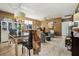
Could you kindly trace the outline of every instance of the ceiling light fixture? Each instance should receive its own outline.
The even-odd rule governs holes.
[[[18,11],[14,13],[14,18],[19,19],[17,20],[21,20],[25,18],[25,13],[21,11]]]

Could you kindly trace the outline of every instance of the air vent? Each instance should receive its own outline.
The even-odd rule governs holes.
[[[67,19],[72,18],[72,15],[67,15],[63,17],[61,18],[63,19]]]

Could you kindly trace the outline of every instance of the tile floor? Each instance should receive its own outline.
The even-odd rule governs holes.
[[[51,39],[51,41],[46,41],[46,43],[42,43],[41,46],[41,53],[40,51],[39,55],[33,55],[33,51],[31,49],[31,56],[71,56],[71,52],[67,50],[67,48],[65,46],[65,40],[64,42],[65,38],[64,36],[62,37],[56,37]],[[15,56],[15,49],[13,44],[12,47],[8,50],[10,51],[5,52],[7,53],[0,54],[2,56]],[[22,50],[21,45],[18,45],[18,49],[19,47],[18,51],[18,55],[21,56],[28,56],[28,51],[25,47],[24,49],[24,53],[22,55],[22,51],[21,48]]]

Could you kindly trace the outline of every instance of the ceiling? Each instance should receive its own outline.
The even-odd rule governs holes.
[[[17,3],[0,3],[0,10],[7,11],[13,13],[17,12],[18,11],[23,11],[26,15],[28,17],[40,20],[43,20],[46,16],[48,18],[52,18],[63,17],[65,15],[73,15],[75,12],[76,6],[77,8],[77,3],[19,3],[21,4]]]

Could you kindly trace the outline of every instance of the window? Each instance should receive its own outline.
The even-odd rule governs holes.
[[[25,23],[24,28],[27,29],[32,29],[32,21],[28,20],[25,20]]]

